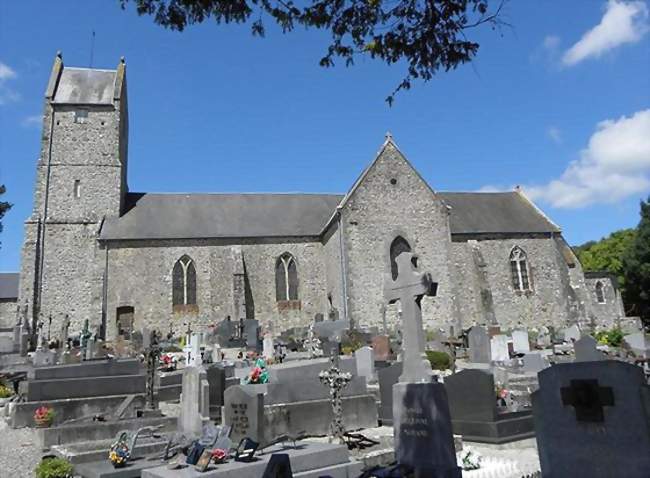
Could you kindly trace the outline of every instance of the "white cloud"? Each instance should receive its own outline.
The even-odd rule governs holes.
[[[606,6],[606,10],[601,22],[583,35],[581,39],[564,53],[562,63],[566,66],[572,66],[586,59],[600,56],[604,53],[626,43],[634,43],[640,40],[649,30],[648,19],[648,8],[644,1],[637,1],[609,0]]]
[[[598,203],[615,203],[629,197],[650,191],[650,108],[635,113],[629,117],[624,116],[616,120],[607,120],[598,124],[586,148],[581,151],[579,160],[570,163],[561,176],[545,185],[524,188],[531,199],[544,201],[557,208],[577,208]]]
[[[549,50],[554,50],[559,46],[560,42],[560,37],[556,35],[549,35],[544,38],[543,45],[544,49]]]
[[[547,130],[547,134],[550,139],[556,144],[561,144],[562,142],[562,136],[561,132],[559,128],[555,126],[550,126]]]
[[[0,106],[10,102],[17,101],[20,99],[20,95],[12,89],[5,84],[10,80],[14,80],[17,76],[16,72],[10,67],[4,63],[0,61]]]
[[[29,116],[24,118],[21,123],[23,127],[38,127],[42,124],[43,119],[42,115],[32,115],[34,116]]]

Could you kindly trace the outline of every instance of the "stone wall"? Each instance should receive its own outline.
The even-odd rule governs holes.
[[[12,327],[16,324],[17,318],[17,303],[16,299],[0,299],[0,327]]]
[[[344,309],[343,284],[341,257],[341,242],[340,231],[338,225],[338,220],[334,218],[334,222],[323,236],[323,254],[326,276],[326,290],[327,296],[331,298],[331,308],[337,310],[339,318],[344,318],[345,313]],[[327,313],[324,318],[328,318]]]
[[[493,300],[496,319],[503,329],[514,328],[520,323],[533,327],[545,324],[560,326],[566,323],[568,316],[567,294],[566,289],[569,283],[568,269],[562,258],[554,239],[550,237],[528,237],[504,238],[477,241],[486,263],[488,279]],[[473,320],[484,323],[480,307],[480,294],[469,243],[456,241],[453,246],[453,261],[459,275],[458,286],[458,305],[461,312],[463,327],[471,326]],[[509,260],[511,249],[517,245],[526,252],[532,288],[529,292],[516,291],[513,287]]]
[[[585,278],[586,289],[590,302],[590,316],[595,320],[595,325],[606,328],[610,328],[614,326],[617,320],[624,316],[622,312],[622,303],[619,291],[610,277],[603,277],[597,278]],[[603,290],[604,302],[599,304],[596,294],[596,286],[599,281],[603,285]]]
[[[404,237],[418,256],[421,270],[431,273],[434,280],[439,283],[437,298],[423,298],[423,319],[426,326],[438,326],[454,321],[452,301],[453,294],[449,264],[451,245],[448,220],[448,209],[436,196],[392,143],[388,142],[374,163],[366,172],[342,210],[342,217],[348,282],[349,316],[356,324],[370,326],[381,326],[381,308],[384,303],[384,288],[385,274],[390,273],[389,258],[390,243],[398,235]],[[395,308],[391,307],[387,314],[388,324],[394,324],[396,319]]]
[[[139,329],[146,325],[166,332],[171,328],[177,332],[184,331],[189,320],[194,329],[205,329],[233,313],[233,266],[232,241],[200,240],[111,242],[108,249],[107,320],[108,337],[112,337],[116,332],[116,308],[124,306],[134,306],[134,328]],[[263,327],[278,333],[289,327],[309,325],[316,313],[326,313],[326,277],[322,243],[307,238],[287,239],[268,241],[237,241],[241,248],[253,304],[248,304]],[[172,308],[172,270],[176,261],[186,253],[194,262],[197,275],[197,311],[175,313]],[[275,266],[277,258],[284,252],[292,253],[297,265],[300,307],[284,307],[276,301]]]

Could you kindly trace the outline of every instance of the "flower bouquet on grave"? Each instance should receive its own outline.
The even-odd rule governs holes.
[[[118,439],[113,443],[109,449],[109,460],[114,468],[120,468],[125,467],[130,457],[129,447],[126,440],[126,433],[122,433]]]
[[[222,463],[223,463],[227,460],[229,455],[228,451],[220,448],[216,448],[211,451],[212,461],[217,464]]]
[[[510,397],[510,392],[504,387],[499,384],[497,384],[495,388],[496,396],[496,401],[497,407],[506,408],[508,404],[508,400]]]
[[[477,453],[470,450],[465,451],[461,452],[461,466],[464,471],[475,470],[480,469],[482,457]]]
[[[37,408],[34,414],[34,421],[37,426],[41,428],[49,427],[52,423],[56,414],[52,408],[46,406],[42,406]]]
[[[247,379],[246,380],[246,384],[263,384],[268,383],[268,371],[264,368],[259,367],[255,366],[251,371]]]

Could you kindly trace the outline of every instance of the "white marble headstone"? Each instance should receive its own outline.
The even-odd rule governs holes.
[[[508,350],[508,336],[504,335],[496,335],[491,338],[491,360],[496,362],[500,362],[509,360],[510,358]]]
[[[512,332],[513,348],[514,352],[519,353],[526,353],[530,352],[529,338],[527,330],[516,330]]]

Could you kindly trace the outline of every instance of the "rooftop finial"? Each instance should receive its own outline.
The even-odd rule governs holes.
[[[386,142],[387,141],[391,141],[392,143],[393,138],[392,133],[391,135],[390,131],[387,131],[385,135]]]
[[[56,57],[61,60],[62,60],[62,54],[61,50],[57,50]]]
[[[120,62],[123,64],[125,64],[125,57],[123,56],[120,57]]]

